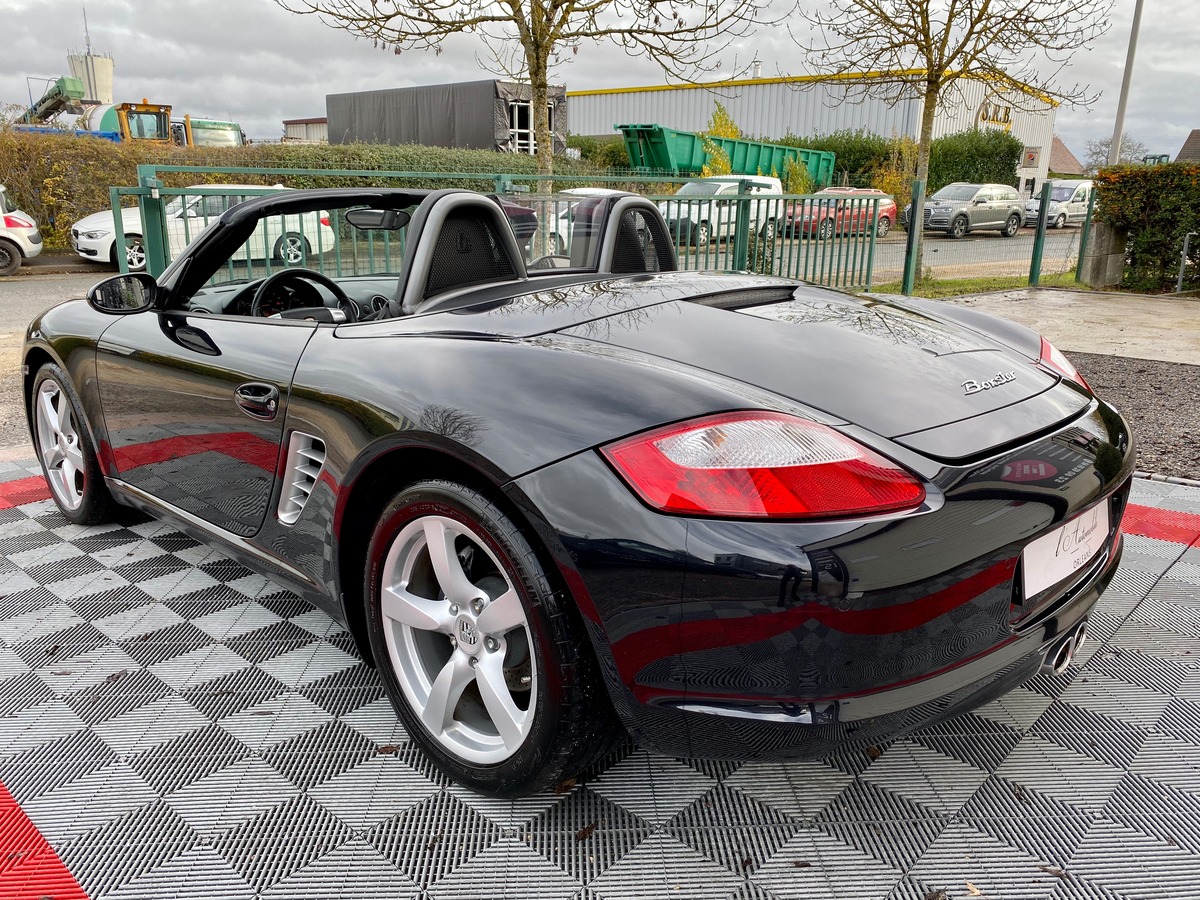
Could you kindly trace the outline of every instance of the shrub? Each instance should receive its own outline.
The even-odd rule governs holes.
[[[1176,282],[1185,235],[1189,232],[1200,232],[1200,165],[1192,161],[1149,166],[1124,166],[1101,169],[1095,178],[1098,196],[1096,218],[1128,233],[1127,262],[1123,286],[1136,290],[1151,291],[1172,289]],[[1185,271],[1185,288],[1200,288],[1200,242],[1193,238],[1189,258],[1189,265]]]
[[[190,148],[155,146],[134,142],[117,144],[97,138],[23,132],[0,128],[0,182],[7,186],[15,202],[37,219],[48,248],[69,247],[68,235],[71,224],[86,215],[110,208],[109,187],[137,185],[136,166],[149,163],[214,167],[245,167],[287,169],[349,169],[381,172],[373,184],[413,188],[460,187],[488,191],[495,190],[495,174],[537,174],[537,162],[534,156],[412,145],[338,145],[256,144],[235,148]],[[362,186],[364,178],[316,174],[290,176],[188,172],[162,174],[162,181],[170,188],[202,183],[284,184],[296,188]],[[597,168],[589,163],[556,159],[556,175],[597,175]],[[466,176],[458,179],[389,178],[384,172],[456,172]]]
[[[950,183],[957,182],[1017,184],[1017,169],[1023,149],[1022,142],[1007,132],[995,129],[965,131],[935,139],[931,146],[929,173],[927,181],[927,191],[931,193]]]
[[[850,184],[858,186],[869,181],[872,174],[885,164],[889,151],[889,142],[885,137],[861,130],[841,130],[827,135],[801,137],[790,133],[775,143],[821,151],[832,151],[835,155],[837,170],[834,180],[836,184]]]
[[[630,169],[629,157],[623,137],[605,138],[571,135],[567,139],[567,146],[579,150],[582,161],[599,169],[610,170]]]

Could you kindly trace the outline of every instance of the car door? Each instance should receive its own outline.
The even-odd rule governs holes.
[[[995,193],[992,189],[986,187],[979,190],[972,204],[972,228],[983,228],[994,227],[997,223],[997,203]]]
[[[272,495],[289,390],[299,358],[317,326],[312,321],[204,315],[176,310],[121,317],[106,330],[97,347],[97,380],[107,434],[120,478],[131,486],[222,529],[245,537],[260,529]]]
[[[1082,223],[1086,217],[1089,197],[1088,189],[1085,185],[1077,188],[1068,206],[1067,216],[1069,221],[1073,223]]]

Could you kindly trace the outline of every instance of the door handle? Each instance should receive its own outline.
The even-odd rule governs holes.
[[[262,420],[273,420],[278,412],[279,389],[273,385],[255,382],[241,384],[235,391],[235,401],[242,411],[254,418]]]

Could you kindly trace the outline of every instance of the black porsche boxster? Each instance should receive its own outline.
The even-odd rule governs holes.
[[[570,242],[560,255],[527,261],[497,200],[467,191],[282,191],[229,208],[156,280],[145,274],[115,276],[32,322],[23,353],[30,429],[56,503],[71,523],[101,523],[122,503],[171,520],[340,618],[375,665],[409,733],[446,774],[474,788],[508,796],[538,790],[585,769],[625,726],[642,743],[675,756],[718,758],[813,757],[872,744],[982,704],[1042,671],[1063,671],[1085,635],[1089,612],[1119,565],[1121,520],[1135,463],[1131,431],[1056,348],[1027,328],[968,309],[911,299],[882,302],[757,274],[680,272],[658,209],[633,194],[586,198],[573,212]],[[330,243],[307,247],[300,266],[261,271],[245,244],[316,211],[330,223]]]

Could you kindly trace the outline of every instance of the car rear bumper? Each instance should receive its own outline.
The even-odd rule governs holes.
[[[1035,673],[1054,644],[1081,624],[1116,570],[1120,554],[1119,527],[1134,465],[1132,441],[1123,419],[1101,403],[1066,427],[972,466],[931,468],[929,506],[914,513],[839,522],[736,522],[661,516],[640,505],[596,453],[584,453],[519,480],[516,486],[548,521],[558,563],[577,601],[619,715],[640,741],[670,754],[736,758],[817,756],[897,734],[987,701]],[[1110,528],[1099,551],[1075,573],[1031,597],[1023,596],[1022,561],[1026,544],[1105,504]]]

